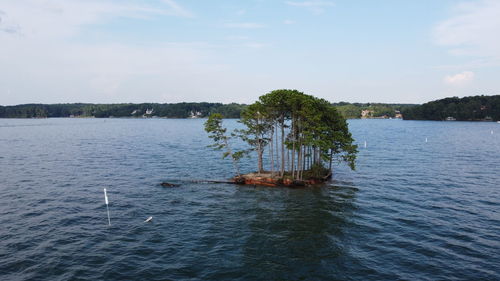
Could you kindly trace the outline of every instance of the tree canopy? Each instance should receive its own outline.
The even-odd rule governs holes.
[[[133,104],[129,103],[113,104],[85,104],[81,103],[65,104],[29,104],[10,106],[0,106],[0,118],[36,118],[59,117],[94,117],[98,118],[117,117],[156,117],[179,118],[206,117],[211,113],[221,113],[227,118],[238,118],[245,105],[233,103],[229,104],[200,102],[196,103],[173,103],[169,104],[149,103]]]
[[[500,121],[500,95],[496,95],[494,96],[474,96],[461,98],[455,97],[442,99],[430,102],[403,110],[404,119],[409,120],[446,120],[446,118],[451,117],[460,121],[470,121],[487,120]]]
[[[8,106],[0,106],[0,118],[30,118],[63,117],[94,117],[98,118],[119,117],[150,117],[183,118],[198,117],[203,118],[207,117],[212,113],[220,113],[226,118],[240,118],[241,113],[248,105],[233,103],[228,104],[201,102],[184,102],[182,103],[146,103],[134,104],[130,103],[108,104],[90,104],[78,103],[56,104],[27,104]],[[342,115],[346,118],[361,118],[361,110],[372,110],[372,117],[379,117],[385,115],[393,118],[396,112],[415,105],[395,104],[365,103],[354,103],[340,102],[333,104]],[[152,114],[145,114],[149,109]]]
[[[257,152],[257,169],[258,173],[264,172],[264,156],[268,153],[267,160],[268,172],[277,177],[290,177],[298,180],[310,177],[319,177],[326,176],[331,170],[333,160],[344,161],[354,170],[357,150],[357,146],[353,144],[353,139],[345,119],[328,101],[294,90],[282,89],[273,91],[260,97],[258,101],[246,107],[242,112],[240,122],[244,125],[243,129],[236,130],[234,135],[239,137],[249,145],[249,151]],[[221,118],[216,116],[207,120],[206,131],[213,134],[213,130],[207,129],[213,122],[214,118]]]

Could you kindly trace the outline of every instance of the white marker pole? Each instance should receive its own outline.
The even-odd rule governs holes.
[[[367,148],[367,141],[365,141],[364,144],[364,148]]]
[[[109,204],[107,195],[106,188],[104,188],[104,193],[106,208],[107,208],[108,222],[109,226],[111,226],[110,220],[110,216],[108,204]]]

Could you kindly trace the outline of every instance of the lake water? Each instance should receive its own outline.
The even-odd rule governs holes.
[[[225,179],[232,175],[231,163],[206,147],[208,139],[203,129],[203,120],[127,119],[62,119],[22,120],[0,119],[0,280],[426,280],[500,280],[500,124],[490,123],[381,120],[350,120],[350,128],[360,148],[357,172],[353,172],[341,165],[335,167],[333,181],[322,187],[294,189],[191,183],[189,179]],[[108,226],[103,187],[108,189],[112,227]],[[177,180],[183,185],[177,188],[163,188],[158,183]],[[253,171],[253,160],[244,160],[243,171]],[[148,216],[153,216],[153,223],[143,223]],[[236,126],[235,120],[226,120],[230,127]]]

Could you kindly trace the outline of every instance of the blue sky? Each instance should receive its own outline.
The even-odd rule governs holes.
[[[280,88],[294,88],[332,101],[369,102],[420,103],[449,96],[485,95],[500,94],[500,35],[500,1],[487,0],[471,1],[440,0],[390,1],[293,0],[287,1],[209,1],[153,0],[149,1],[73,0],[0,0],[0,104],[86,102],[104,103],[121,102],[163,102],[200,101],[250,103],[266,92]]]

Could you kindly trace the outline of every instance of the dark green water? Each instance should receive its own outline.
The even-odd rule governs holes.
[[[0,280],[500,280],[500,123],[430,122],[383,120],[352,120],[349,127],[360,146],[358,170],[353,173],[343,166],[335,166],[334,179],[325,186],[301,189],[250,187],[219,184],[197,184],[185,182],[178,188],[164,188],[158,185],[164,180],[205,178],[222,179],[231,177],[231,163],[221,160],[220,154],[207,149],[208,140],[202,128],[203,120],[68,119],[16,120],[2,119],[0,125]],[[105,186],[108,190],[112,226],[108,227],[103,192]],[[254,167],[252,160],[244,160],[244,171],[252,171]],[[153,223],[142,223],[148,216],[153,216]]]

